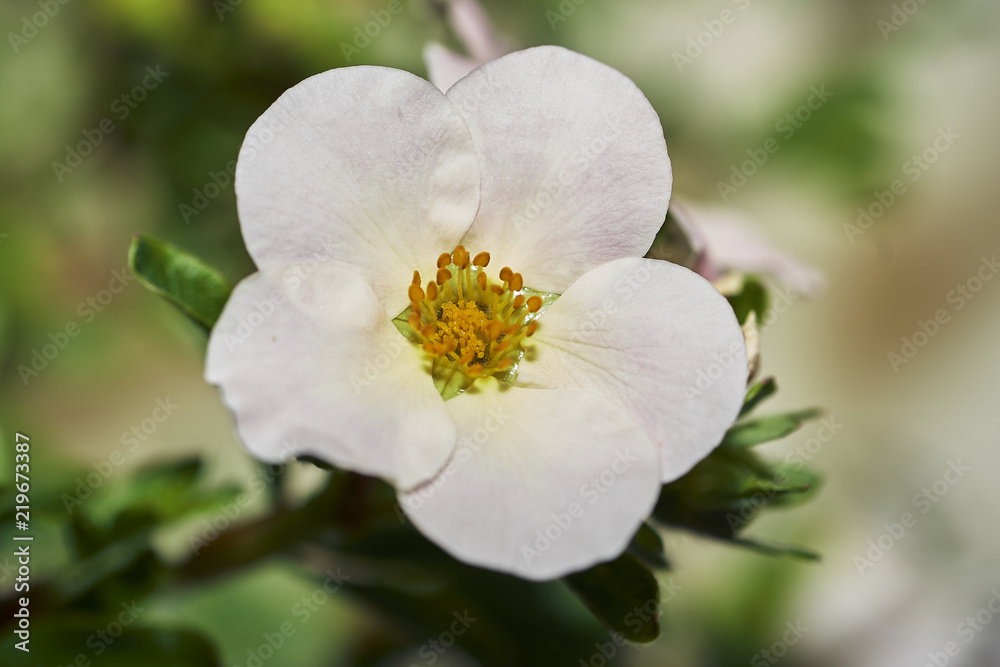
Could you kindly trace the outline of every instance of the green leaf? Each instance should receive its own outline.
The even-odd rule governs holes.
[[[212,329],[232,291],[232,286],[218,270],[206,264],[196,257],[168,243],[153,237],[137,234],[133,239],[129,254],[129,265],[139,279],[147,288],[163,297],[202,327],[206,332]]]
[[[636,557],[627,553],[612,561],[597,565],[583,572],[571,575],[564,579],[570,588],[605,626],[631,641],[647,643],[655,640],[659,634],[658,615],[649,613],[650,602],[659,610],[659,585],[652,571]]]
[[[754,384],[747,392],[744,403],[739,416],[741,417],[751,412],[760,403],[776,393],[778,388],[774,377],[769,377]]]
[[[682,478],[663,487],[651,517],[662,523],[772,554],[789,552],[799,557],[808,552],[785,547],[769,547],[743,537],[739,534],[761,511],[769,507],[789,506],[809,499],[818,487],[820,480],[817,475],[799,464],[773,466],[766,463],[751,450],[719,447]]]
[[[658,532],[647,523],[643,523],[632,540],[627,551],[641,560],[649,566],[658,569],[669,569],[670,565],[665,553],[663,542]]]
[[[730,429],[725,436],[720,446],[730,448],[745,448],[780,439],[798,430],[805,421],[816,418],[822,413],[817,408],[798,412],[766,417],[738,424]]]
[[[731,542],[738,546],[744,547],[768,556],[785,557],[811,562],[818,562],[822,560],[821,555],[813,551],[806,549],[790,545],[780,545],[768,544],[745,538],[737,538]]]
[[[744,278],[741,291],[737,294],[726,296],[734,311],[741,326],[745,323],[750,312],[754,312],[758,323],[763,321],[769,307],[769,296],[766,288],[760,280],[749,276]]]

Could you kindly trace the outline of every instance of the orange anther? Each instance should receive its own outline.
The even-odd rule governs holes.
[[[479,252],[473,260],[473,265],[480,267],[485,267],[489,264],[490,260],[490,254],[487,252]]]
[[[442,253],[439,257],[437,261],[437,268],[440,269],[445,267],[451,263],[451,255],[448,253]]]
[[[469,265],[469,254],[461,244],[455,248],[452,254],[453,263],[458,267],[464,269]]]
[[[523,277],[518,273],[514,273],[509,282],[511,291],[520,291],[523,287]]]
[[[442,285],[446,282],[451,279],[452,275],[448,269],[444,268],[440,268],[437,273],[436,277],[436,281],[438,285]]]
[[[535,295],[527,299],[527,303],[528,309],[530,313],[534,313],[538,311],[541,307],[543,305],[543,301],[541,297],[537,295]]]
[[[499,274],[500,279],[504,282],[509,282],[513,275],[513,271],[508,267],[503,267]]]
[[[414,303],[418,303],[422,301],[425,297],[424,290],[417,284],[415,284],[410,286],[408,290],[408,294],[410,301]]]
[[[500,336],[503,331],[503,323],[494,319],[488,323],[485,328],[487,336],[490,341],[496,340]]]

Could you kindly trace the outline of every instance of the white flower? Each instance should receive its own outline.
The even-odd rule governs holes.
[[[251,454],[268,462],[308,454],[350,470],[382,477],[396,486],[404,510],[418,529],[460,560],[534,579],[553,578],[617,556],[649,513],[662,483],[678,478],[713,449],[738,414],[745,389],[745,349],[740,329],[726,300],[704,279],[679,266],[643,258],[663,220],[671,188],[670,164],[657,114],[630,80],[607,66],[560,47],[541,47],[507,55],[475,70],[443,95],[434,85],[405,72],[381,67],[348,67],[313,76],[287,92],[250,128],[239,156],[235,185],[243,237],[259,271],[238,284],[210,338],[206,374],[235,414],[239,436]]]

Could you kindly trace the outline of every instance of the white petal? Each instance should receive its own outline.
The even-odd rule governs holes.
[[[571,286],[539,319],[539,330],[532,339],[538,344],[533,358],[527,357],[518,370],[517,385],[538,387],[579,388],[597,392],[627,409],[660,448],[661,480],[667,482],[682,476],[717,445],[741,408],[746,385],[747,364],[744,337],[730,305],[709,282],[687,269],[664,261],[645,259],[622,259],[592,270]]]
[[[235,415],[238,433],[247,450],[258,459],[275,462],[305,453],[347,469],[383,477],[405,488],[421,483],[439,472],[454,448],[455,428],[442,400],[422,366],[421,352],[396,331],[370,288],[359,276],[344,268],[327,265],[253,274],[237,286],[210,337],[206,366],[206,380],[220,386],[226,403]]]
[[[508,51],[497,34],[486,12],[477,0],[448,0],[448,17],[450,25],[464,45],[467,52],[478,62],[487,62],[505,55]]]
[[[312,260],[344,262],[353,266],[369,283],[391,317],[397,315],[408,303],[406,292],[414,270],[432,271],[438,255],[454,248],[470,225],[478,206],[479,175],[475,151],[463,119],[441,92],[428,82],[406,72],[382,67],[347,67],[312,76],[283,94],[250,128],[239,155],[236,178],[239,217],[248,251],[260,269]]]
[[[816,295],[825,290],[824,276],[816,269],[802,262],[773,245],[757,230],[752,222],[737,211],[721,208],[692,208],[690,222],[697,227],[706,249],[706,258],[716,274],[728,270],[733,270],[745,273],[758,273],[771,276],[785,287],[801,294]]]
[[[464,77],[476,67],[478,63],[469,58],[458,54],[437,43],[430,43],[425,46],[423,54],[425,64],[427,68],[430,81],[442,91],[446,91],[456,82]]]
[[[482,178],[480,210],[463,244],[472,251],[489,250],[497,267],[506,265],[524,274],[525,284],[536,289],[561,293],[578,277],[590,269],[617,258],[644,255],[664,220],[672,187],[670,164],[658,116],[638,88],[621,73],[582,55],[557,47],[539,47],[511,54],[477,68],[448,91],[448,96],[465,115],[479,153]]]
[[[504,571],[532,580],[551,579],[613,558],[621,553],[654,504],[659,492],[658,467],[655,448],[641,428],[622,410],[593,393],[513,388],[499,391],[489,386],[481,392],[468,392],[446,403],[459,429],[459,443],[453,459],[435,480],[400,496],[401,506],[420,531],[457,558],[475,565]]]

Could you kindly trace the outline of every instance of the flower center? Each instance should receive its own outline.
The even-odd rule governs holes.
[[[506,266],[499,273],[499,282],[490,281],[485,270],[490,260],[490,253],[480,252],[473,259],[461,244],[451,253],[445,253],[438,257],[436,279],[422,286],[419,272],[415,271],[408,293],[411,304],[405,318],[410,330],[408,337],[422,347],[431,361],[431,372],[443,396],[449,398],[465,390],[478,378],[493,376],[502,381],[509,381],[525,351],[522,344],[536,331],[544,300],[542,296],[524,288],[523,277]]]

